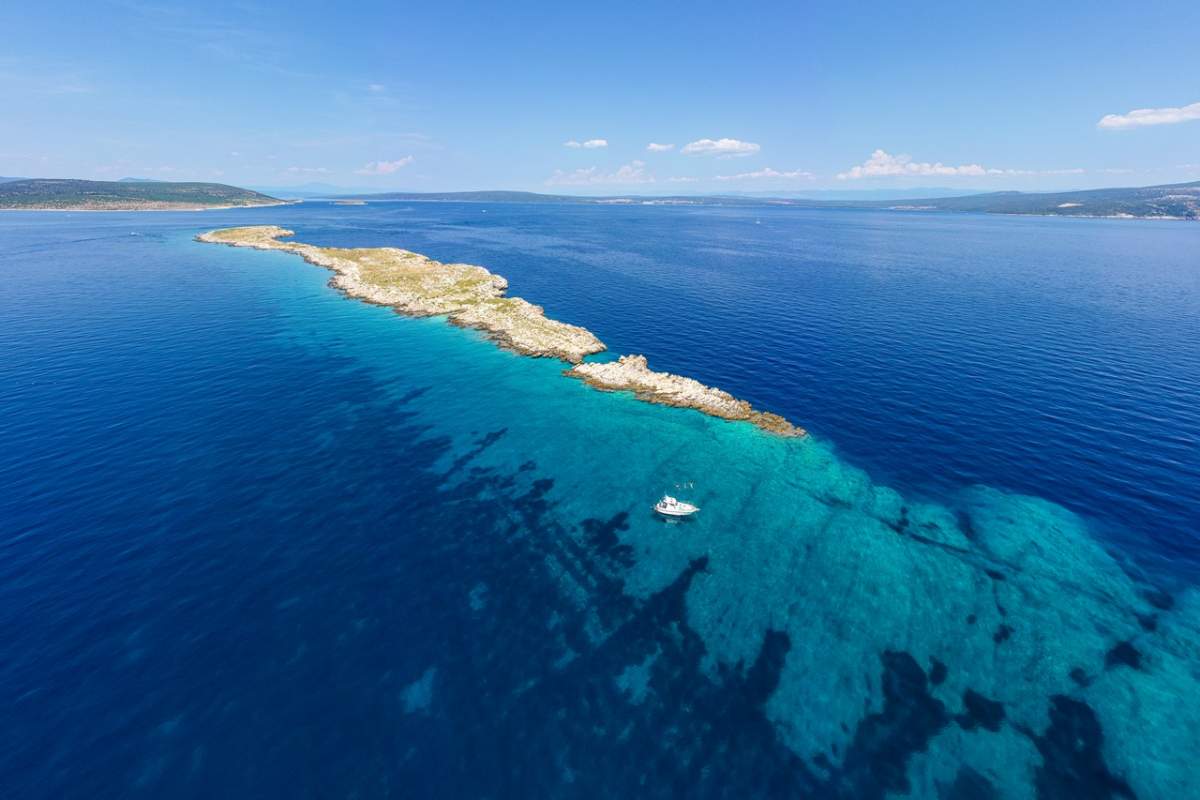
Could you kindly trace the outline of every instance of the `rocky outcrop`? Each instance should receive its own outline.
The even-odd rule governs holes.
[[[198,236],[199,241],[296,253],[311,263],[334,271],[331,284],[351,296],[391,307],[410,316],[446,315],[455,325],[482,330],[503,346],[525,355],[558,358],[577,364],[584,356],[605,350],[605,345],[587,329],[546,318],[543,309],[520,298],[506,297],[507,280],[476,265],[442,263],[399,248],[330,248],[279,240],[294,233],[278,226],[258,226],[211,231]]]
[[[625,355],[616,361],[579,363],[565,374],[578,378],[597,388],[618,391],[631,391],[641,400],[658,404],[698,410],[710,415],[726,419],[748,421],[765,430],[785,436],[803,436],[806,432],[777,414],[755,410],[747,401],[738,399],[723,390],[707,386],[693,379],[669,373],[649,370],[646,357],[641,355]]]

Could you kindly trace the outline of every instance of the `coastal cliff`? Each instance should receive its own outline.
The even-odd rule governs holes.
[[[278,226],[253,226],[209,231],[195,237],[202,242],[292,253],[336,273],[329,283],[352,297],[387,306],[409,316],[446,316],[452,324],[482,331],[501,346],[527,356],[557,358],[575,365],[564,373],[602,390],[629,391],[645,402],[692,409],[723,419],[749,422],[764,430],[782,436],[803,436],[805,431],[778,415],[754,409],[748,402],[690,378],[649,370],[645,356],[623,356],[612,362],[582,362],[585,356],[605,351],[605,345],[589,330],[545,317],[544,309],[521,298],[506,296],[507,280],[479,266],[439,262],[400,248],[332,248],[281,240],[294,232]]]

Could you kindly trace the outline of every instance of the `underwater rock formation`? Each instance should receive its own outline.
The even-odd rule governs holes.
[[[915,797],[958,796],[1016,798],[1167,798],[1200,796],[1200,771],[1193,766],[1200,744],[1200,596],[1188,589],[1172,603],[1132,576],[1091,536],[1081,518],[1052,503],[978,486],[964,492],[955,507],[911,502],[837,460],[813,464],[784,458],[765,472],[756,492],[787,504],[788,530],[774,517],[741,519],[738,534],[705,539],[709,568],[693,580],[687,601],[689,624],[704,641],[714,677],[730,665],[749,663],[766,637],[782,630],[792,644],[766,711],[782,740],[829,789],[827,796],[876,796],[862,788],[868,784]],[[638,587],[640,570],[652,587],[654,558],[679,559],[644,540],[651,557],[640,561],[627,585]]]

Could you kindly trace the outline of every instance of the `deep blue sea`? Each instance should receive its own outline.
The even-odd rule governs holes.
[[[404,203],[317,204],[195,213],[2,213],[0,229],[0,798],[431,797],[1191,798],[1200,794],[1200,224],[763,208]],[[440,260],[483,264],[554,318],[591,328],[616,353],[645,353],[652,368],[689,375],[786,416],[814,434],[801,441],[591,388],[562,376],[562,363],[503,352],[478,333],[347,299],[326,284],[330,274],[291,255],[203,245],[192,237],[213,227],[278,223],[320,246],[401,246]],[[665,491],[700,504],[702,513],[680,524],[656,519],[649,506]]]

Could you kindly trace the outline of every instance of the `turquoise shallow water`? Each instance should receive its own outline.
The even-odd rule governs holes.
[[[436,796],[1189,797],[1200,790],[1193,754],[1200,751],[1200,600],[1186,580],[1145,577],[1138,528],[1109,537],[1119,520],[1092,521],[1046,499],[964,480],[893,486],[853,464],[825,431],[802,442],[592,389],[561,376],[562,364],[518,357],[438,320],[411,320],[341,297],[325,285],[328,275],[290,256],[194,244],[193,232],[243,215],[15,217],[5,223],[0,447],[0,517],[4,523],[0,632],[10,644],[0,681],[13,699],[0,775],[11,796]],[[676,486],[704,512],[678,525],[654,518],[649,503]],[[315,230],[330,226],[330,210],[281,210]],[[637,339],[636,330],[619,326],[609,342]]]

